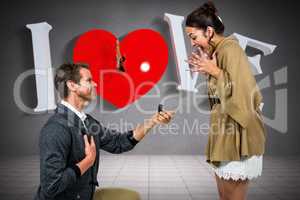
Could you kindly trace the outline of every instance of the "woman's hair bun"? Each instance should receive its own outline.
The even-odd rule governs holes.
[[[186,26],[191,27],[193,27],[201,29],[206,30],[208,26],[212,27],[214,28],[216,33],[219,34],[223,34],[224,32],[225,27],[221,19],[218,15],[217,10],[213,2],[212,1],[208,1],[198,8],[189,14],[186,19]]]
[[[208,14],[217,14],[218,11],[217,10],[213,2],[211,1],[209,1],[205,3],[200,7],[200,10],[204,10],[202,11]]]

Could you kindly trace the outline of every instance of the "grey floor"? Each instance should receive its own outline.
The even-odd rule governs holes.
[[[144,200],[207,200],[214,200],[218,199],[214,177],[205,161],[204,156],[153,156],[149,155],[143,156],[117,155],[107,156],[101,156],[100,172],[99,170],[98,179],[102,187],[123,187],[132,189],[138,191]],[[300,157],[264,157],[264,165],[263,176],[253,181],[250,185],[248,195],[248,199],[252,200],[270,200],[296,200],[300,199]],[[39,182],[39,163],[37,155],[36,157],[24,157],[16,159],[1,159],[0,164],[0,200],[23,200],[32,199]]]

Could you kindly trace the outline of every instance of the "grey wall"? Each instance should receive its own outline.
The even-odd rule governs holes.
[[[138,101],[139,105],[146,109],[155,111],[158,103],[165,97],[173,95],[172,99],[167,102],[168,108],[175,108],[178,104],[182,105],[182,111],[177,113],[173,123],[178,125],[179,129],[173,135],[164,131],[155,130],[130,154],[203,154],[207,138],[206,134],[201,134],[196,130],[190,134],[184,131],[185,120],[191,127],[195,119],[199,124],[208,122],[208,116],[200,114],[196,111],[195,105],[191,104],[191,98],[195,95],[177,91],[174,85],[167,87],[163,84],[169,81],[176,83],[177,78],[168,25],[162,20],[165,12],[184,16],[204,2],[191,0],[179,1],[124,1],[120,0],[100,1],[72,1],[68,2],[58,1],[19,1],[12,0],[1,4],[1,46],[1,97],[1,125],[0,156],[18,156],[38,154],[38,139],[39,131],[50,115],[46,113],[42,114],[31,115],[24,113],[16,106],[13,96],[14,81],[22,72],[34,68],[31,35],[24,25],[46,21],[54,27],[50,34],[50,44],[53,67],[59,66],[62,62],[71,61],[73,43],[79,35],[93,28],[99,28],[108,30],[120,37],[135,29],[142,28],[151,28],[160,32],[169,44],[169,62],[167,70],[158,85],[161,92],[160,96],[152,99],[145,97]],[[298,21],[300,17],[297,13],[299,6],[294,3],[286,3],[282,1],[256,1],[214,1],[226,26],[226,35],[236,32],[255,39],[273,44],[278,46],[273,54],[262,58],[261,62],[263,74],[256,77],[259,80],[270,75],[272,87],[263,90],[265,104],[263,111],[265,116],[271,119],[275,117],[275,90],[284,88],[288,88],[288,132],[284,134],[267,125],[268,138],[267,143],[267,154],[276,155],[296,155],[300,153],[299,136],[297,126],[299,111],[298,75],[300,72],[298,55],[300,42],[299,35]],[[148,115],[139,112],[135,103],[117,114],[113,107],[99,98],[100,104],[90,112],[105,125],[112,123],[121,125],[120,130],[127,127],[119,122],[121,119],[134,125],[143,121]],[[36,103],[35,84],[34,76],[27,78],[22,87],[22,98],[28,106],[35,107]],[[288,65],[288,84],[274,86],[273,72],[283,67]],[[205,99],[200,99],[196,107],[207,109],[207,103]],[[103,113],[100,106],[111,112]],[[156,94],[155,90],[151,90],[147,95]]]

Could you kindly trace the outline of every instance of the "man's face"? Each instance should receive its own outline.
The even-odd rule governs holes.
[[[79,83],[78,84],[79,86],[77,90],[76,91],[77,95],[86,101],[90,102],[91,101],[96,98],[95,86],[96,88],[97,84],[92,80],[92,76],[89,70],[85,68],[81,68],[79,72],[80,72],[80,76],[81,78]]]

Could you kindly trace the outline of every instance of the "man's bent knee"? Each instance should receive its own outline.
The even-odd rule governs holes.
[[[119,188],[102,188],[96,190],[94,196],[94,200],[131,200],[141,200],[139,193],[138,193],[135,191],[129,189]]]

